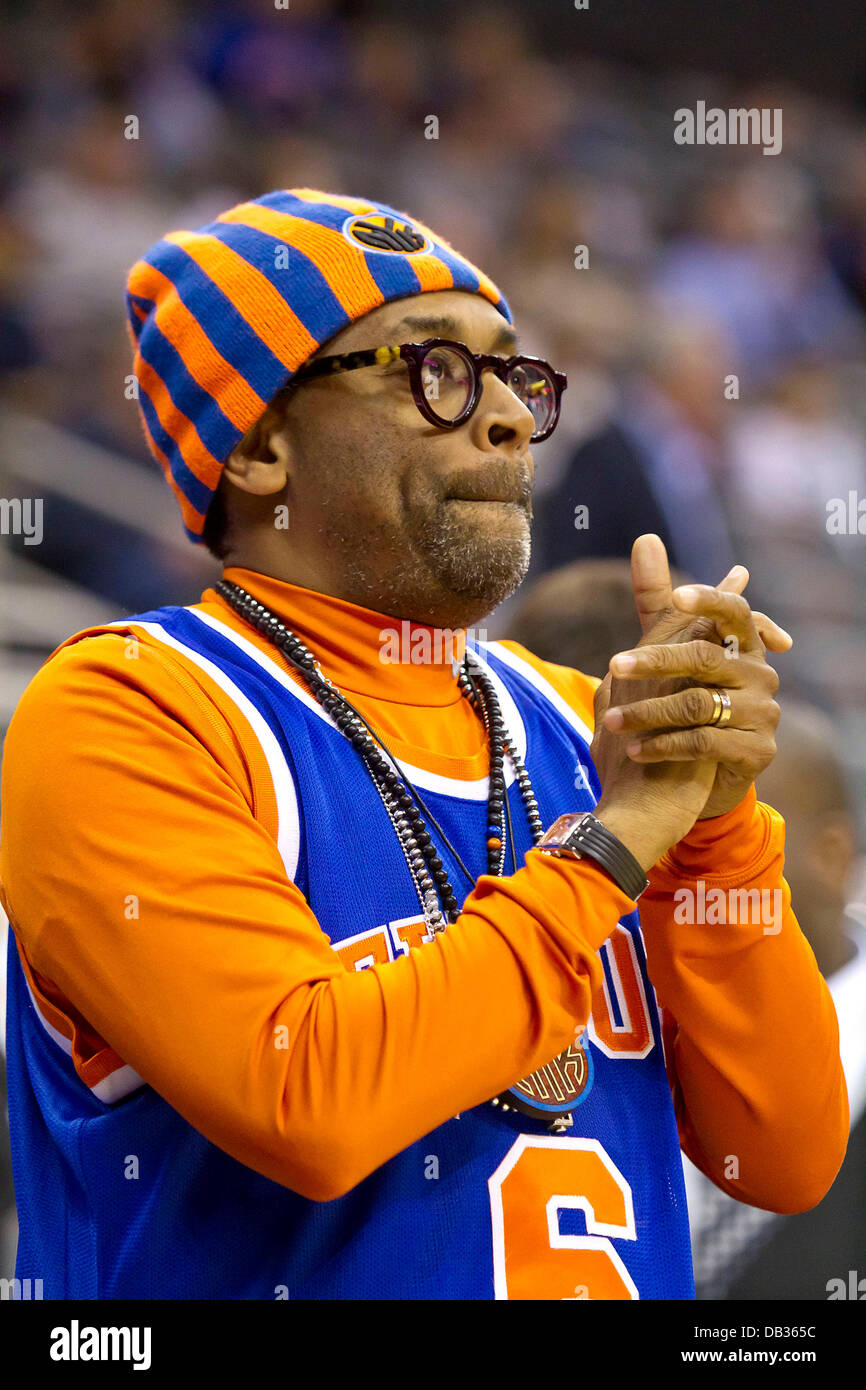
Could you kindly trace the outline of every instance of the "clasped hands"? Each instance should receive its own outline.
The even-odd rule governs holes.
[[[595,694],[595,732],[591,751],[603,788],[596,812],[647,866],[688,831],[695,820],[719,816],[735,807],[776,753],[774,735],[781,712],[774,698],[780,682],[765,653],[789,650],[793,639],[764,613],[753,612],[743,594],[749,578],[746,569],[736,565],[717,587],[695,583],[672,590],[667,555],[660,537],[650,534],[637,538],[632,551],[632,584],[643,635],[635,649],[612,656],[609,672]],[[721,703],[714,690],[726,696],[723,722],[715,722]]]

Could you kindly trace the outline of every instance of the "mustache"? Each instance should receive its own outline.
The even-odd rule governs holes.
[[[529,508],[532,496],[532,475],[527,467],[515,465],[513,461],[498,461],[494,460],[453,476],[447,482],[444,500],[451,499],[510,502]]]

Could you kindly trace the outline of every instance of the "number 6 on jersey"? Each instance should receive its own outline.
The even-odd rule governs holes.
[[[636,1240],[631,1188],[597,1139],[540,1137],[520,1135],[488,1181],[492,1219],[495,1299],[577,1299],[638,1300],[639,1292],[610,1238]],[[559,1211],[580,1208],[585,1214],[587,1235],[561,1234],[559,1224]]]

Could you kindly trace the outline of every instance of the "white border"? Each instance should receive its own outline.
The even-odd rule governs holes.
[[[289,879],[294,881],[300,853],[300,823],[296,791],[288,764],[271,729],[259,711],[233,681],[214,663],[172,636],[160,624],[138,620],[123,620],[104,625],[113,628],[140,629],[181,654],[206,673],[235,704],[248,723],[261,748],[272,778],[278,821],[277,845]]]
[[[87,1087],[97,1098],[108,1104],[114,1103],[148,1083],[128,1065],[123,1063],[96,1085]],[[19,966],[37,1017],[47,1033],[71,1061],[77,1078],[82,1084],[86,1085],[75,1067],[71,1041],[51,1024],[42,1012],[19,959]]]
[[[244,636],[236,632],[220,620],[192,606],[185,610],[233,643],[272,676],[280,685],[332,728],[343,742],[344,737],[333,718],[299,682],[295,680],[270,657]],[[474,801],[487,801],[489,776],[471,781],[437,774],[401,760],[400,764],[411,782],[424,789],[459,799]],[[501,679],[478,652],[473,652],[494,685],[506,723],[522,760],[526,754],[526,729],[516,704]],[[515,773],[507,757],[504,768],[506,788],[515,780]]]
[[[530,664],[497,641],[492,641],[479,644],[512,669],[527,678],[553,705],[566,720],[580,735],[588,745],[592,742],[593,732],[569,705],[558,691]]]
[[[587,1197],[581,1194],[555,1194],[548,1199],[545,1209],[550,1249],[585,1249],[606,1252],[623,1281],[632,1299],[639,1299],[639,1292],[620,1255],[607,1237],[614,1237],[633,1241],[637,1239],[631,1188],[598,1139],[569,1137],[552,1138],[520,1134],[488,1180],[491,1209],[494,1273],[494,1296],[496,1300],[508,1300],[508,1290],[502,1185],[528,1148],[595,1152],[622,1193],[625,1219],[624,1224],[599,1222]],[[587,1236],[569,1235],[560,1233],[558,1212],[564,1209],[581,1209],[586,1215]]]

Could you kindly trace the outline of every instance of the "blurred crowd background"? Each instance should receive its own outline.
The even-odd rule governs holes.
[[[864,897],[860,852],[866,819],[866,63],[853,6],[821,6],[822,24],[785,6],[666,5],[581,12],[564,0],[425,6],[309,0],[217,0],[204,6],[173,0],[66,4],[6,4],[0,65],[0,495],[43,498],[42,541],[0,536],[0,734],[40,660],[73,630],[164,603],[195,601],[217,564],[184,539],[174,504],[146,450],[128,385],[131,357],[122,303],[126,271],[168,228],[198,226],[234,203],[275,188],[304,185],[384,200],[432,225],[501,284],[514,308],[523,350],[547,356],[569,379],[559,431],[536,451],[535,548],[529,581],[488,620],[489,636],[517,636],[543,656],[603,673],[610,654],[635,640],[625,562],[636,534],[657,530],[682,573],[712,583],[737,561],[751,569],[750,599],[793,633],[794,650],[777,660],[785,698],[806,706],[806,744],[830,749],[844,783],[853,852],[835,914]],[[675,144],[674,111],[697,105],[782,110],[783,150]],[[863,953],[856,926],[825,957],[827,978],[851,965],[860,971],[856,1008],[863,1009]],[[799,779],[796,806],[806,815],[815,782]],[[704,1296],[724,1296],[716,1259]],[[752,1297],[780,1298],[778,1273]],[[9,1176],[0,1176],[0,1203],[11,1207]],[[762,17],[776,36],[761,46]]]

